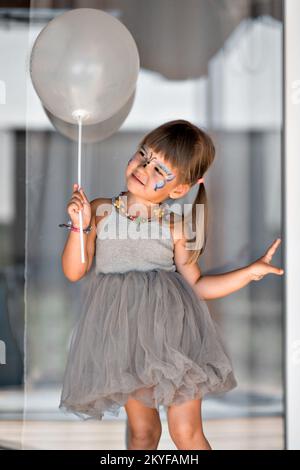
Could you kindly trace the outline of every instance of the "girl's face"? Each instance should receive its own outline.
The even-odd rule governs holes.
[[[149,199],[155,202],[166,199],[171,191],[177,186],[177,173],[176,169],[172,168],[169,162],[165,162],[163,158],[154,152],[148,147],[144,145],[129,159],[126,171],[126,177],[128,189],[131,192]]]

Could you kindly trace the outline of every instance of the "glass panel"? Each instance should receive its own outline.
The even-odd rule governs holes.
[[[187,9],[186,2],[150,1],[100,1],[98,6],[123,21],[137,42],[141,63],[134,106],[119,132],[99,143],[83,143],[82,185],[89,199],[114,196],[125,188],[124,170],[140,139],[150,130],[166,121],[179,118],[188,120],[208,131],[214,140],[218,152],[205,180],[209,206],[209,241],[199,263],[203,275],[224,273],[247,265],[262,255],[274,239],[281,236],[282,24],[281,0],[255,1],[226,0],[193,2]],[[107,415],[100,425],[95,421],[83,423],[75,416],[63,414],[58,408],[61,389],[72,333],[82,312],[82,300],[88,278],[72,283],[64,277],[61,266],[61,256],[67,233],[57,225],[67,220],[66,205],[77,177],[77,143],[68,139],[55,130],[46,115],[25,70],[34,40],[47,22],[68,8],[94,6],[94,2],[60,2],[61,10],[54,9],[55,2],[47,1],[48,9],[41,9],[42,2],[34,1],[30,10],[0,10],[1,59],[0,98],[5,101],[0,115],[1,175],[0,194],[1,292],[0,343],[9,360],[0,368],[0,445],[29,448],[113,449],[127,448],[126,414],[123,407],[118,417]],[[270,275],[230,295],[207,302],[211,314],[220,326],[231,354],[238,383],[238,388],[217,397],[206,396],[203,403],[204,431],[214,449],[283,449],[282,320],[282,277]],[[176,449],[167,430],[167,412],[163,407],[159,411],[164,429],[158,449]],[[279,249],[271,262],[277,266],[283,265]],[[180,203],[192,202],[196,194],[194,189]],[[25,268],[25,304],[23,302]]]

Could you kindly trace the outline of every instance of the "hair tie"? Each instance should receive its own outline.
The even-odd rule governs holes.
[[[204,183],[205,180],[203,176],[201,179],[200,177],[197,181],[197,185],[199,182],[199,185],[202,181]]]

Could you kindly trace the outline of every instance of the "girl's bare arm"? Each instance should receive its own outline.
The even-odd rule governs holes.
[[[80,237],[80,233],[78,232],[69,231],[69,233],[63,250],[61,259],[63,271],[68,280],[75,282],[81,279],[89,270],[92,264],[95,251],[96,229],[95,217],[96,209],[99,203],[99,199],[96,199],[91,202],[91,218],[90,223],[93,229],[88,234],[84,233],[83,234],[85,263],[82,263],[81,258]]]
[[[263,256],[249,265],[233,271],[222,274],[214,275],[201,276],[201,272],[197,263],[183,265],[189,256],[189,250],[186,250],[183,239],[176,241],[174,257],[177,269],[185,278],[190,284],[200,299],[208,300],[226,296],[246,286],[251,280],[260,280],[266,275],[272,273],[278,275],[282,275],[284,271],[280,268],[271,265],[270,262],[281,241],[280,239],[275,240]]]
[[[85,228],[89,225],[91,225],[92,229],[88,234],[83,231],[83,239],[85,259],[85,263],[82,263],[81,258],[80,236],[80,232],[70,231],[66,241],[61,260],[62,264],[62,268],[65,275],[70,281],[75,282],[79,280],[90,270],[95,252],[96,231],[97,223],[101,218],[101,214],[97,207],[105,207],[101,206],[102,202],[106,202],[110,200],[99,198],[92,200],[94,201],[89,202],[82,188],[78,189],[78,184],[73,184],[73,193],[67,205],[67,211],[74,226],[79,227],[79,211],[82,210],[83,228]]]

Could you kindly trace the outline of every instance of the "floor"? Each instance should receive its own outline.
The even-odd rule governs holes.
[[[21,421],[0,421],[0,443],[2,448],[27,449],[79,449],[85,450],[89,449],[102,450],[126,449],[125,440],[126,424],[125,420],[116,419],[99,422],[39,421],[26,421],[23,426]],[[242,418],[215,420],[207,420],[204,424],[205,433],[213,449],[217,450],[224,449],[248,449],[252,450],[265,449],[283,450],[283,423],[280,417],[257,417],[255,418]],[[158,448],[163,450],[176,449],[168,434],[167,422],[162,419],[163,432]]]
[[[60,387],[38,389],[27,387],[26,393],[21,389],[11,388],[0,388],[0,448],[37,449],[90,449],[101,450],[126,449],[126,413],[122,406],[118,418],[107,413],[101,421],[91,420],[83,421],[72,414],[62,412],[58,407],[60,392]],[[205,433],[213,449],[284,449],[284,438],[282,396],[273,390],[268,392],[235,390],[221,398],[208,398],[203,401],[202,412]],[[161,406],[160,415],[163,430],[158,449],[177,449],[169,436],[166,409]]]

